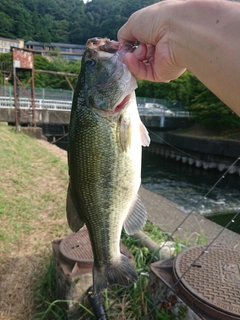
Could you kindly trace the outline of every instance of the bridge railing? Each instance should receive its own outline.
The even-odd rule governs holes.
[[[175,101],[164,99],[147,98],[143,97],[137,97],[138,108],[140,115],[155,116],[160,116],[185,117],[189,117],[190,115],[189,111],[186,111],[181,101]],[[44,88],[35,88],[34,92],[35,96],[35,108],[40,109],[70,111],[73,97],[73,92],[69,90],[52,89]],[[14,108],[14,93],[13,86],[0,86],[0,108]],[[30,100],[31,92],[30,88],[24,88],[29,93],[27,94],[23,91],[18,101],[19,107],[25,109],[30,109],[32,106],[31,98]],[[157,105],[157,107],[148,109],[145,105]]]
[[[72,101],[58,100],[35,99],[35,108],[38,109],[46,109],[64,111],[70,111],[71,107]],[[0,96],[0,108],[14,108],[14,98],[12,97]],[[19,98],[18,101],[19,107],[22,109],[29,109],[32,107],[32,103],[30,99],[26,98]]]

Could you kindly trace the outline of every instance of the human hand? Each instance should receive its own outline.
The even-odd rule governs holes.
[[[125,56],[125,62],[132,73],[139,79],[157,82],[167,82],[178,77],[186,70],[177,59],[173,38],[174,34],[171,24],[172,19],[174,19],[172,7],[178,5],[180,1],[162,1],[133,13],[127,22],[118,32],[118,40],[121,42],[131,42],[136,43],[137,40],[141,44],[131,53],[127,53]],[[176,8],[174,8],[174,12],[176,12]]]

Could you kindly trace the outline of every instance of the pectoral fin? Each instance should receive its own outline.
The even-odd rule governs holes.
[[[127,234],[132,235],[136,233],[145,225],[147,218],[147,214],[144,206],[139,196],[140,195],[137,195],[135,200],[129,213],[124,222],[124,228]]]
[[[76,232],[83,227],[84,223],[80,218],[78,212],[74,203],[73,200],[70,184],[69,184],[68,188],[67,195],[66,207],[68,224],[70,228],[73,232]]]
[[[150,138],[148,132],[146,128],[142,122],[140,122],[140,133],[142,146],[149,146],[150,142]]]

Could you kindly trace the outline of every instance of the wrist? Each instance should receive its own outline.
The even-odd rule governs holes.
[[[205,60],[209,60],[210,56],[215,54],[219,42],[218,35],[218,29],[223,27],[218,22],[224,20],[223,17],[225,14],[225,5],[227,1],[203,0],[189,0],[185,1],[178,1],[174,6],[171,17],[169,37],[170,49],[172,54],[172,58],[175,64],[181,67],[191,70],[196,63],[196,60],[201,60],[201,64]]]

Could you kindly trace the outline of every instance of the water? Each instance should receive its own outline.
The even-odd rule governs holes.
[[[240,209],[240,176],[227,174],[224,178],[221,179],[223,173],[216,171],[209,171],[201,169],[159,156],[145,151],[143,152],[142,171],[142,184],[145,188],[157,193],[176,203],[182,211],[188,212],[193,211],[203,216],[207,217],[221,225],[225,225]],[[240,233],[240,216],[228,228],[234,231]],[[209,191],[220,178],[220,183],[206,196]]]

